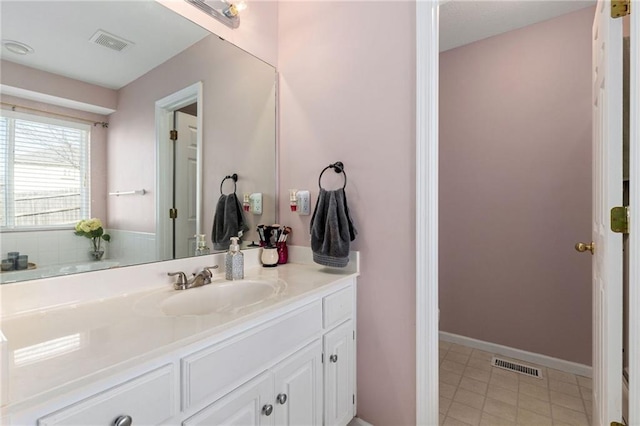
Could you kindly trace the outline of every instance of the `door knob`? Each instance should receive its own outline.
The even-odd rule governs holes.
[[[125,416],[119,416],[114,422],[114,426],[128,426],[132,425],[132,417],[128,415],[123,415]]]
[[[579,252],[581,252],[590,251],[593,256],[595,248],[595,244],[596,243],[592,242],[588,244],[580,242],[575,245],[575,249]]]
[[[334,354],[329,357],[330,362],[335,363],[336,363],[338,359],[338,355],[336,354]]]

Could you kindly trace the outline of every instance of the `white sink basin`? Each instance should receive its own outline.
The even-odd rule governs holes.
[[[153,294],[139,301],[136,305],[136,310],[141,313],[156,316],[199,316],[224,313],[235,313],[242,309],[259,304],[278,295],[284,287],[284,282],[273,280],[240,280],[236,281],[222,281],[186,290],[173,290],[169,292],[164,291],[159,294]]]

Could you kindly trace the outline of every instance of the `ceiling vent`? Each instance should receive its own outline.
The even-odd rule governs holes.
[[[98,30],[90,39],[90,43],[91,42],[110,49],[116,51],[121,52],[125,50],[135,43],[131,42],[102,30]]]

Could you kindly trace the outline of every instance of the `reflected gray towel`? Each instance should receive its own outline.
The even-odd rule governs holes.
[[[222,194],[217,203],[214,218],[211,237],[214,250],[225,250],[230,247],[230,237],[240,237],[241,232],[247,231],[248,227],[244,221],[242,207],[239,202],[235,193],[227,195]]]
[[[314,262],[322,265],[334,267],[344,267],[348,264],[349,258],[350,241],[354,240],[357,233],[350,216],[347,204],[346,195],[343,189],[328,191],[321,188],[310,225],[311,237],[311,244]]]

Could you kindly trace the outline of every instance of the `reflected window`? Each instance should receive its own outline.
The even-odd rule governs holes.
[[[90,125],[10,111],[1,111],[0,119],[0,226],[5,229],[66,227],[74,224],[79,220],[90,216],[89,151]]]

